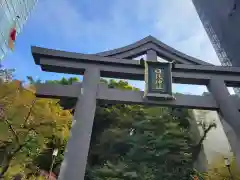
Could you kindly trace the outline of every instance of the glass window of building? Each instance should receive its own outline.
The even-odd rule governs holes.
[[[8,51],[8,40],[10,31],[13,26],[14,28],[14,24],[16,24],[16,26],[17,34],[21,32],[22,28],[30,14],[37,2],[37,0],[0,0],[0,61],[4,58]],[[19,18],[16,17],[19,16]]]

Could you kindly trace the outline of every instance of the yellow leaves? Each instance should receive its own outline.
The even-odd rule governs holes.
[[[208,172],[205,175],[205,179],[208,180],[221,180],[230,179],[230,176],[229,171],[224,162],[224,158],[220,156],[217,156],[217,157],[210,165]],[[235,157],[231,160],[231,164],[230,166],[231,172],[235,180],[240,180],[240,173],[237,166]]]
[[[6,83],[0,83],[0,114],[1,118],[0,125],[0,141],[3,143],[7,142],[10,144],[11,148],[8,153],[15,153],[11,161],[10,170],[16,165],[12,165],[16,162],[21,162],[28,161],[32,153],[32,149],[42,149],[46,143],[45,139],[53,136],[57,136],[63,139],[67,138],[69,134],[69,122],[71,122],[71,112],[67,110],[63,110],[58,103],[59,100],[38,98],[34,95],[35,89],[34,87],[22,87],[21,81],[14,81]],[[19,147],[25,149],[23,154],[23,151],[18,151]],[[19,165],[22,167],[22,164]]]
[[[29,104],[32,100],[34,97],[35,96],[31,94],[21,87],[21,83],[18,81],[14,81],[10,83],[5,83],[1,85],[0,90],[0,96],[4,98],[0,99],[0,104],[4,106],[4,109],[6,116],[7,119],[13,119],[22,115],[26,113],[27,110],[24,105]]]
[[[27,128],[32,127],[40,134],[44,136],[49,136],[56,131],[63,131],[64,134],[68,134],[68,125],[71,120],[71,112],[67,110],[63,110],[58,103],[59,100],[53,99],[36,98],[34,93],[36,88],[32,87],[28,87],[26,88],[22,86],[20,81],[12,81],[14,82],[4,83],[0,84],[0,97],[2,97],[0,100],[0,104],[3,108],[5,117],[12,125],[15,130],[20,137],[25,137],[27,132]],[[6,126],[4,122],[0,122],[0,137],[12,137],[11,133]]]
[[[60,114],[60,116],[69,116],[70,114],[70,112],[69,111],[63,110]]]

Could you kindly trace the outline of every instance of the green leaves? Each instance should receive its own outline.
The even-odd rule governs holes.
[[[97,105],[92,134],[91,141],[91,145],[88,157],[88,164],[86,176],[86,180],[157,180],[161,179],[168,180],[188,180],[193,170],[192,165],[192,141],[189,132],[189,124],[188,120],[191,118],[189,110],[162,108],[164,107],[150,107],[139,105],[110,104]],[[4,105],[4,115],[13,127],[23,145],[20,152],[21,156],[14,156],[14,162],[21,162],[25,167],[25,163],[32,167],[27,169],[29,173],[35,173],[38,168],[48,171],[52,162],[52,153],[54,148],[58,148],[59,152],[54,165],[54,173],[58,174],[63,157],[71,125],[71,112],[62,108],[59,104],[65,107],[73,107],[76,101],[71,99],[56,100],[50,99],[42,99],[36,98],[33,92],[34,87],[20,89],[19,84],[15,83],[1,84],[0,103]],[[12,152],[17,146],[13,135],[9,130],[9,126],[1,122],[0,129],[0,148]],[[106,80],[102,79],[102,83],[107,83],[110,88],[116,88],[126,90],[139,90],[129,85],[127,81]],[[47,83],[57,83],[66,85],[80,81],[76,78],[65,79],[64,78],[58,81],[47,81]],[[32,86],[41,81],[35,81],[32,77],[27,77]]]
[[[72,77],[68,79],[64,78],[63,78],[59,80],[49,80],[44,83],[58,84],[66,85],[70,85],[76,82],[79,82],[79,79],[76,77]]]
[[[189,133],[189,126],[188,119],[190,116],[188,111],[179,111],[177,114],[170,109],[158,107],[146,107],[139,105],[114,105],[98,106],[97,109],[93,131],[91,147],[89,154],[87,180],[93,180],[97,179],[101,180],[105,179],[118,180],[128,179],[149,180],[158,180],[160,179],[173,180],[177,179],[182,180],[188,180],[192,171],[191,146],[192,142]],[[113,88],[126,89],[134,89],[125,82],[121,81],[117,82],[113,80],[111,80],[108,85]]]

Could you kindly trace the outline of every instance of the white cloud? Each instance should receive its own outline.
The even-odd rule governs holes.
[[[108,9],[110,15],[104,19],[100,19],[97,12],[92,12],[95,13],[95,17],[90,20],[84,16],[83,12],[78,9],[80,9],[76,4],[77,1],[71,0],[43,0],[38,3],[37,11],[35,14],[35,24],[44,31],[48,33],[49,37],[53,39],[61,39],[62,42],[67,44],[70,46],[78,44],[80,42],[85,41],[84,43],[88,44],[90,42],[93,44],[97,44],[101,46],[99,49],[103,48],[104,49],[108,48],[109,49],[115,48],[119,46],[119,44],[126,44],[130,38],[132,33],[132,28],[127,28],[129,27],[126,20],[127,18],[122,11],[128,7],[118,6],[116,2],[112,8]],[[89,2],[89,7],[90,7],[95,5]],[[88,53],[92,53],[90,48]]]
[[[163,33],[163,38],[166,43],[183,52],[187,54],[201,59],[205,61],[210,62],[214,64],[219,64],[219,61],[213,48],[204,29],[202,25],[195,9],[191,1],[192,0],[180,0],[182,1],[174,0],[169,0],[166,4],[167,4],[165,9],[159,13],[158,20],[155,25],[158,30],[165,33]]]
[[[132,0],[127,3],[121,0],[116,0],[106,9],[108,16],[102,19],[98,17],[98,12],[92,12],[96,13],[94,18],[87,19],[79,9],[73,0],[43,0],[39,2],[37,9],[38,11],[35,18],[36,24],[44,30],[50,33],[51,37],[59,38],[64,42],[70,44],[74,44],[84,39],[86,41],[93,42],[96,38],[103,47],[97,48],[103,50],[107,48],[109,49],[123,46],[127,44],[151,34],[171,46],[188,54],[216,64],[219,62],[215,53],[201,24],[191,0],[167,0],[151,0],[147,1],[143,0]],[[95,5],[89,2],[88,5],[90,7]],[[139,24],[141,28],[140,28],[135,24]]]
[[[165,40],[170,42],[174,42],[180,38],[181,36],[185,36],[186,34],[190,36],[195,33],[196,25],[197,23],[193,20],[196,19],[196,18],[194,10],[192,7],[191,2],[190,0],[184,0],[180,1],[174,0],[173,0],[166,1],[161,1],[161,7],[166,7],[160,9],[156,24],[155,23],[156,28],[163,32],[164,32],[164,38]],[[193,25],[195,26],[189,27],[189,25]]]
[[[98,45],[94,50],[89,48],[88,53],[92,53],[96,50],[103,50],[115,48],[123,46],[151,34],[167,44],[187,54],[215,64],[219,64],[219,61],[208,38],[192,3],[191,0],[148,0],[132,0],[127,3],[123,0],[114,0],[108,7],[104,7],[108,14],[103,18],[98,18],[98,12],[92,12],[96,14],[91,18],[86,18],[76,5],[74,0],[41,0],[38,5],[38,12],[35,18],[36,24],[51,35],[53,39],[60,39],[64,44],[75,45],[83,41],[87,44],[91,43],[96,46],[95,44],[96,40]],[[188,86],[182,86],[176,89],[186,92],[192,92],[192,87]],[[95,5],[89,2],[88,5],[90,7]],[[200,86],[198,94],[203,89]]]

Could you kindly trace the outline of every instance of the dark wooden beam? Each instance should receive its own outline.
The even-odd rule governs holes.
[[[174,66],[174,70],[177,71],[194,72],[202,72],[218,74],[225,75],[240,75],[240,69],[239,67],[227,66],[217,66],[199,65],[181,64],[175,64]]]
[[[146,54],[148,50],[154,50],[157,54],[160,57],[170,62],[175,61],[176,63],[185,64],[191,64],[195,63],[195,66],[197,63],[181,58],[165,50],[164,50],[156,45],[154,44],[148,43],[141,46],[142,47],[137,47],[128,51],[123,52],[119,54],[113,55],[115,56],[109,56],[112,57],[126,59],[132,59],[141,55]]]
[[[100,84],[98,89],[97,98],[101,103],[108,103],[115,104],[113,103],[136,104],[161,105],[164,106],[180,107],[194,109],[217,110],[219,108],[215,101],[211,95],[204,96],[190,95],[176,94],[175,96],[176,100],[160,100],[152,101],[148,100],[143,97],[143,91],[133,91],[125,90],[111,89],[107,88],[104,84]],[[65,97],[73,98],[77,98],[81,90],[81,85],[76,84],[74,85],[68,85],[46,84],[39,84],[36,86],[37,90],[36,94],[38,97],[57,98],[67,98]],[[235,97],[232,98],[239,110],[240,108],[240,100]]]
[[[81,92],[82,83],[76,83],[72,85],[68,85],[54,84],[47,83],[45,84],[36,84],[36,94],[38,97],[53,98],[77,98]]]
[[[83,62],[99,64],[103,64],[110,65],[108,64],[118,65],[125,66],[123,65],[132,66],[138,66],[140,62],[127,59],[121,59],[113,57],[104,57],[96,55],[83,54],[77,53],[67,52],[49,49],[42,48],[38,47],[32,47],[32,53],[36,64],[40,64],[40,60],[43,58],[53,59],[66,60],[70,62]]]
[[[49,49],[37,47],[32,47],[32,53],[34,57],[36,64],[40,64],[41,66],[40,59],[44,59],[53,60],[58,59],[58,61],[66,61],[70,63],[73,62],[94,63],[94,64],[115,65],[131,67],[137,67],[141,66],[138,60],[132,60],[120,58],[112,57],[104,57],[96,55],[81,54],[77,53],[67,52]],[[191,72],[198,71],[221,74],[233,74],[240,75],[240,67],[224,66],[203,65],[181,64],[175,64],[175,65],[172,70],[178,71],[182,71]]]
[[[106,64],[98,63],[91,63],[88,61],[75,61],[67,59],[54,58],[50,58],[40,57],[39,63],[42,69],[46,71],[63,73],[78,74],[83,74],[84,70],[88,68],[99,67],[101,72],[101,76],[103,77],[120,78],[125,79],[140,80],[144,80],[144,66],[140,65],[139,61],[130,61],[129,66],[126,61],[121,64],[121,59],[115,58],[116,64],[110,63],[104,63]],[[240,86],[240,68],[232,67],[212,66],[190,65],[177,64],[173,66],[172,73],[174,83],[190,84],[201,85],[207,85],[211,78],[223,79],[226,83],[227,86],[231,86],[236,87]],[[113,58],[110,59],[113,61]],[[107,59],[109,58],[103,57]]]
[[[154,50],[160,55],[164,55],[172,60],[182,61],[188,64],[207,65],[213,65],[211,64],[206,62],[187,55],[165,44],[154,37],[152,36],[148,36],[136,42],[126,46],[108,51],[97,53],[97,55],[108,57],[128,58],[133,57],[134,57],[142,52],[146,51],[150,49]]]

